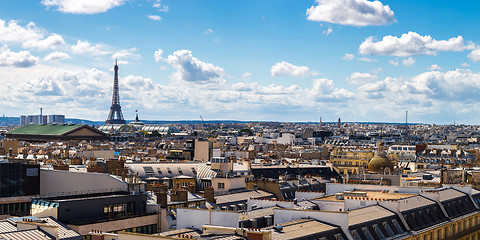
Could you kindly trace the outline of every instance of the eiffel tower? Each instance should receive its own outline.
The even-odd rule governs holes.
[[[110,108],[110,112],[108,117],[105,123],[108,124],[126,124],[126,122],[123,117],[122,111],[121,110],[119,94],[118,79],[118,69],[117,60],[116,60],[114,68],[114,83],[112,100],[112,104]]]

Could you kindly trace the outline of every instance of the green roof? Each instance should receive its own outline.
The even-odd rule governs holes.
[[[84,125],[79,124],[75,124],[55,125],[56,124],[50,125],[46,125],[30,124],[15,129],[7,133],[10,134],[19,134],[40,135],[61,135]]]

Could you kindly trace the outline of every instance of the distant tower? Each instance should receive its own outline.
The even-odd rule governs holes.
[[[341,125],[341,120],[339,116],[338,121],[338,123],[337,124],[339,128]]]
[[[408,135],[409,130],[408,127],[408,110],[406,110],[405,120],[405,124],[406,134]]]
[[[322,128],[322,118],[320,116],[319,126],[321,130]]]
[[[118,69],[117,60],[116,60],[114,68],[114,83],[112,100],[112,104],[111,106],[109,115],[106,121],[106,124],[126,124],[126,122],[123,117],[121,110],[119,94],[118,79]]]

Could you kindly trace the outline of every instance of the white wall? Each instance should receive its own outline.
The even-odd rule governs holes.
[[[252,210],[252,205],[256,205],[258,209],[259,208],[266,208],[278,206],[284,208],[294,208],[295,206],[293,202],[280,201],[268,200],[253,199],[249,199],[248,201],[247,199],[247,210],[250,211]]]
[[[73,194],[78,193],[76,194],[92,192],[119,191],[128,191],[128,184],[116,176],[104,173],[73,172],[57,170],[40,169],[40,195],[56,195],[64,193]]]
[[[319,198],[325,196],[325,193],[319,192],[302,192],[296,191],[295,194],[295,198],[299,201],[312,199]]]
[[[239,223],[239,213],[235,212],[225,211],[212,210],[202,209],[196,209],[178,208],[177,211],[177,229],[189,228],[202,229],[202,225],[214,225],[228,227],[238,227]]]
[[[347,210],[345,211],[353,210],[369,206],[375,205],[379,202],[378,201],[372,200],[363,200],[349,199],[345,199],[344,202],[345,207],[344,211]]]
[[[332,201],[316,200],[312,199],[310,201],[318,205],[318,206],[320,210],[329,211],[343,211],[345,210],[345,206],[344,201]]]

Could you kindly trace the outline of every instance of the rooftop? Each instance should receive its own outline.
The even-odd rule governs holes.
[[[58,125],[54,124],[42,125],[34,124],[30,124],[15,129],[7,133],[14,134],[25,134],[46,135],[61,135],[80,127],[84,125],[76,124],[68,124]]]

